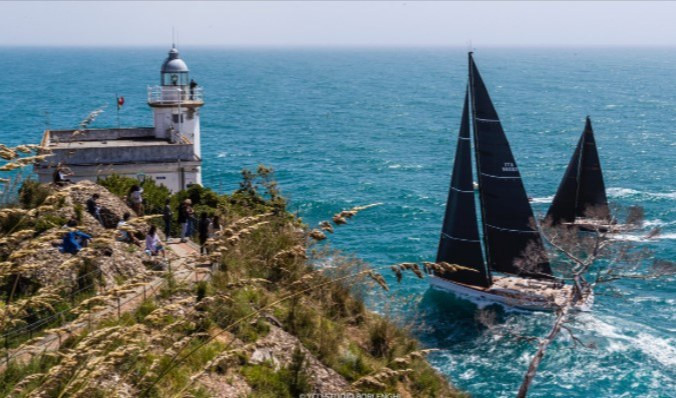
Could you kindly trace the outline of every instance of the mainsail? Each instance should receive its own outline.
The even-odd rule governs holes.
[[[436,261],[437,263],[444,262],[461,265],[473,269],[477,272],[465,270],[439,275],[440,276],[455,281],[472,285],[487,287],[491,285],[491,277],[485,265],[482,252],[478,229],[473,186],[468,101],[468,93],[466,93],[456,151],[454,165]]]
[[[608,220],[610,216],[600,162],[591,124],[590,118],[587,117],[585,127],[552,203],[547,213],[547,217],[554,225],[563,222],[572,222],[577,218],[587,216],[589,211],[593,212],[593,217]]]
[[[470,95],[472,100],[472,117],[474,128],[474,138],[482,214],[482,220],[487,260],[491,270],[525,276],[543,278],[552,274],[539,231],[533,227],[534,217],[516,163],[496,112],[470,52],[469,52]],[[523,257],[528,253],[524,268],[517,266],[516,262]]]

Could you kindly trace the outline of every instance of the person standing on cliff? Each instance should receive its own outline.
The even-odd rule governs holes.
[[[186,242],[187,237],[190,235],[191,223],[191,219],[193,215],[193,211],[191,205],[192,203],[190,199],[186,199],[179,208],[178,213],[178,221],[180,225],[181,229],[181,242]]]
[[[138,185],[134,185],[131,189],[129,196],[129,201],[132,208],[139,217],[144,215],[143,202],[143,196],[142,198],[143,189]]]
[[[165,236],[168,242],[169,239],[171,234],[171,226],[173,214],[173,212],[170,205],[170,199],[166,199],[165,202],[165,206],[163,212],[163,218],[165,226]]]
[[[209,236],[209,231],[211,223],[208,217],[206,212],[202,212],[200,216],[198,227],[200,247],[200,254],[207,254],[206,242]]]
[[[97,202],[100,197],[98,193],[94,193],[86,202],[86,206],[87,210],[96,220],[100,222],[101,225],[104,225],[104,223],[100,213],[100,207]]]

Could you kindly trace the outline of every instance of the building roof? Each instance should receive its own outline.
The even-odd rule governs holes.
[[[189,70],[186,63],[180,58],[178,50],[173,46],[168,53],[168,57],[164,62],[161,69],[161,73],[172,73],[189,72]]]
[[[171,143],[164,139],[155,138],[153,128],[115,128],[111,129],[90,129],[81,131],[67,130],[46,130],[41,143],[52,153],[40,167],[47,167],[59,163],[67,165],[123,164],[127,163],[140,164],[147,163],[168,162],[172,163],[190,161],[201,161],[193,152],[193,144],[183,137],[179,142]]]

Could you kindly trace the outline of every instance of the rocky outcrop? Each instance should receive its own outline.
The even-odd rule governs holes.
[[[249,362],[254,364],[266,362],[274,364],[278,368],[288,366],[291,361],[292,354],[298,346],[304,354],[306,364],[306,372],[316,392],[325,393],[329,393],[346,392],[352,390],[350,383],[334,370],[326,366],[322,363],[306,349],[296,337],[276,326],[270,325],[270,331],[266,336],[255,343],[255,349],[250,357]]]

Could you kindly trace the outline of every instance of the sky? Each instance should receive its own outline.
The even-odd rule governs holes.
[[[12,2],[0,1],[0,46],[166,46],[172,40],[172,27],[177,32],[178,44],[184,46],[244,46],[286,47],[361,46],[406,47],[443,46],[458,47],[477,46],[514,47],[543,46],[547,47],[626,46],[676,46],[676,2],[640,2],[620,1],[580,2],[490,1],[416,2],[412,1],[344,2],[312,1],[290,2],[275,1],[267,2],[179,2]]]

